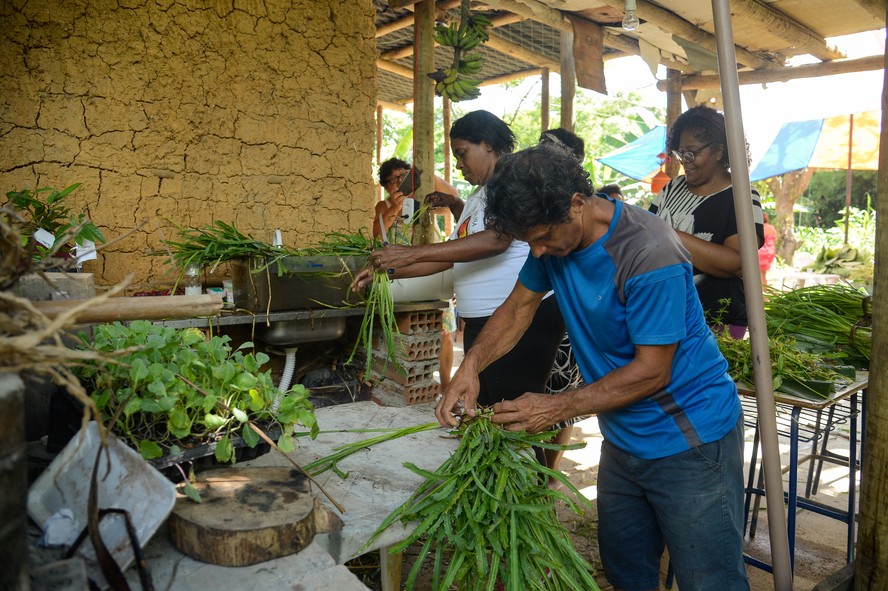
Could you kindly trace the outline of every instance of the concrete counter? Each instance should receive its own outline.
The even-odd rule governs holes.
[[[145,549],[156,587],[190,591],[218,588],[245,588],[258,590],[300,589],[349,591],[367,588],[342,564],[363,553],[362,547],[385,518],[412,495],[421,482],[421,478],[403,466],[407,461],[427,470],[436,470],[453,452],[459,443],[442,429],[433,429],[367,448],[340,462],[339,469],[349,475],[343,480],[331,470],[320,475],[316,480],[347,510],[340,516],[345,524],[341,533],[316,536],[314,542],[300,553],[247,567],[234,568],[205,564],[186,557],[170,544],[165,526],[154,536]],[[316,415],[321,430],[337,432],[319,434],[316,440],[300,439],[298,448],[290,455],[300,466],[331,454],[336,447],[375,436],[380,433],[354,431],[370,429],[394,429],[434,422],[433,405],[423,404],[407,407],[383,407],[371,402],[358,402],[318,409]],[[380,549],[384,591],[400,589],[400,556],[391,556],[385,548],[404,539],[413,528],[395,524],[376,539],[367,551]],[[291,466],[280,454],[272,452],[238,466]],[[126,575],[137,587],[137,574],[131,568]],[[317,496],[333,511],[337,511],[319,491]]]

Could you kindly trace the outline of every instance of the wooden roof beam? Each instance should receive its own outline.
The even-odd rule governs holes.
[[[709,51],[716,53],[717,49],[715,36],[699,28],[671,12],[645,0],[637,0],[637,14],[640,19],[696,44]],[[779,66],[783,63],[774,63],[742,47],[735,45],[736,60],[742,65],[756,69]],[[598,0],[602,3],[620,10],[624,9],[624,0]]]
[[[742,16],[754,20],[761,25],[761,28],[787,41],[794,47],[822,60],[833,60],[847,57],[842,52],[833,47],[828,46],[824,38],[791,18],[755,0],[731,0],[731,11],[734,16]],[[881,15],[885,17],[885,11]]]
[[[414,46],[411,44],[384,52],[380,54],[380,58],[393,61],[413,55]],[[526,20],[526,18],[522,16],[514,14],[507,14],[498,16],[492,19],[492,27],[503,26]]]
[[[551,72],[559,72],[561,65],[558,60],[552,59],[533,51],[529,50],[518,44],[511,42],[492,34],[485,44],[486,47],[541,68],[545,67],[549,68]]]
[[[637,0],[637,10],[640,18],[675,34],[713,52],[716,50],[715,36],[678,17],[670,12],[644,0]],[[507,10],[563,31],[571,31],[570,21],[559,11],[543,4],[537,0],[484,0],[484,4],[498,10]],[[757,69],[781,65],[765,59],[737,45],[735,53],[740,64]],[[625,0],[598,0],[602,3],[623,10]],[[688,66],[682,66],[686,70]]]
[[[888,10],[888,1],[884,0],[856,0],[857,3],[868,12],[883,26],[886,24],[886,10]]]
[[[413,26],[414,22],[414,15],[409,14],[376,28],[375,37],[379,38],[396,31]],[[436,4],[436,12],[441,13],[460,5],[460,0],[444,0]],[[413,11],[413,6],[418,0],[412,2],[406,3],[402,6],[397,6],[390,2],[390,5],[394,8],[408,8]]]
[[[878,70],[884,67],[884,56],[878,55],[850,60],[840,60],[776,69],[770,69],[751,71],[738,72],[739,84],[754,84],[774,82],[784,82],[790,80],[856,72]],[[681,90],[702,89],[713,89],[720,88],[720,78],[716,75],[687,75],[681,77]],[[661,81],[656,84],[659,90],[666,91],[666,81]]]
[[[377,67],[382,70],[392,73],[407,79],[413,80],[413,71],[412,69],[390,61],[381,59],[377,59]]]

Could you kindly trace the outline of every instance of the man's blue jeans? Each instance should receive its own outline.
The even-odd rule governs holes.
[[[732,591],[749,589],[743,555],[743,420],[741,416],[737,426],[721,439],[665,458],[645,460],[633,456],[604,441],[598,478],[599,547],[605,574],[611,584],[627,591],[659,589],[659,570],[664,547],[668,547],[679,588],[683,591]]]

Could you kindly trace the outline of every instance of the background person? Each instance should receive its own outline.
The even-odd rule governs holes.
[[[739,237],[734,206],[724,116],[712,108],[702,105],[690,109],[678,117],[669,132],[667,148],[683,165],[685,174],[670,180],[654,200],[649,209],[675,229],[686,249],[690,252],[694,270],[694,282],[709,325],[718,330],[727,329],[734,338],[744,338],[747,326],[746,302],[743,288]],[[756,190],[752,189],[753,218],[760,248],[764,240],[760,197]],[[723,310],[725,298],[730,300],[727,309]]]
[[[457,167],[468,182],[477,187],[468,197],[451,239],[439,244],[404,246],[393,245],[374,251],[369,258],[373,269],[365,269],[356,276],[355,285],[360,288],[371,280],[371,273],[394,269],[393,278],[423,276],[453,268],[454,284],[460,319],[465,321],[464,338],[465,350],[470,351],[483,326],[516,285],[518,273],[530,250],[526,243],[502,236],[486,228],[484,217],[486,198],[485,185],[500,157],[513,151],[515,144],[514,133],[501,119],[486,111],[473,111],[455,121],[450,130],[451,146]],[[559,344],[564,333],[564,323],[554,297],[544,299],[524,336],[509,353],[485,369],[480,378],[480,392],[476,402],[485,406],[515,398],[528,391],[543,391]]]
[[[616,200],[624,201],[624,198],[620,186],[616,184],[609,184],[599,188],[596,192],[604,194]]]
[[[598,532],[600,553],[606,577],[618,590],[639,591],[659,589],[660,561],[667,546],[680,589],[748,591],[743,552],[743,418],[739,397],[695,293],[691,262],[676,233],[660,220],[631,205],[594,195],[587,173],[565,151],[539,146],[502,158],[489,184],[486,217],[491,228],[502,235],[527,241],[531,251],[512,293],[491,317],[461,365],[435,411],[441,425],[453,425],[460,404],[471,413],[478,390],[478,375],[522,337],[545,293],[554,288],[586,385],[557,395],[529,394],[494,405],[493,421],[511,430],[541,431],[556,422],[587,414],[596,414],[604,437],[598,476]]]
[[[764,245],[758,250],[758,255],[760,266],[761,282],[763,287],[768,286],[767,278],[767,274],[776,256],[776,246],[777,232],[775,227],[769,223],[769,218],[768,214],[763,212]]]
[[[412,168],[406,161],[391,157],[380,165],[378,173],[379,181],[389,197],[377,203],[374,213],[373,235],[378,238],[384,238],[380,222],[381,215],[389,239],[396,243],[409,244],[411,239],[407,232],[401,216],[404,199],[408,197],[397,190]],[[448,307],[443,310],[441,350],[439,354],[439,379],[443,389],[449,384],[453,363],[453,341],[456,324],[455,313],[451,297]],[[436,194],[446,195],[460,202],[457,189],[436,175],[434,188]],[[449,229],[452,227],[449,211],[446,215],[445,227]]]

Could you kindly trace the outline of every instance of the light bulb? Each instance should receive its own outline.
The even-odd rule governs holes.
[[[636,11],[636,0],[625,0],[624,17],[622,21],[622,28],[628,31],[634,31],[639,27],[640,23]]]

